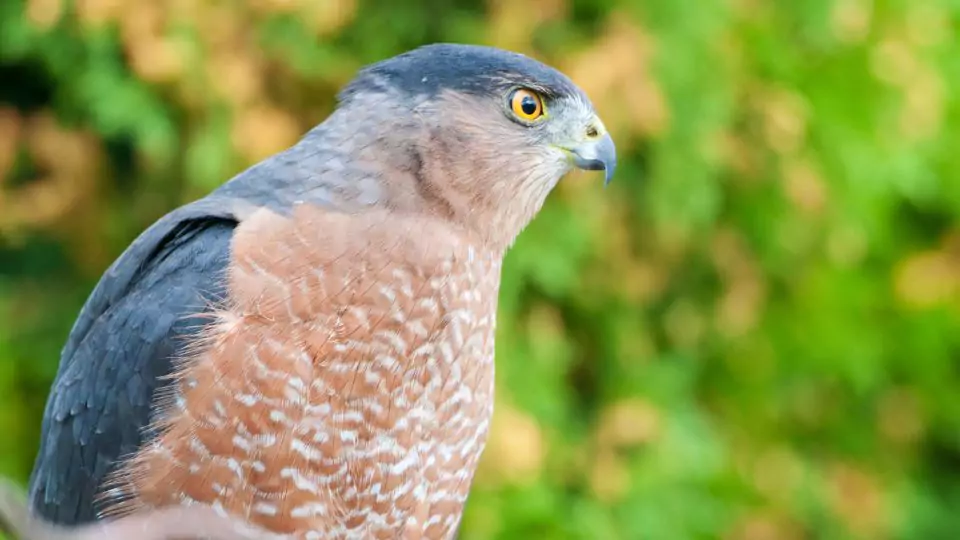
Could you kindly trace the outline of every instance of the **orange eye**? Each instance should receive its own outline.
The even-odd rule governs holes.
[[[537,120],[543,113],[543,109],[541,97],[536,93],[527,89],[517,89],[511,94],[510,101],[512,111],[520,118],[527,121]]]

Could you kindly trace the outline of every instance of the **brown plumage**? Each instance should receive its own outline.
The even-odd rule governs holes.
[[[170,388],[156,399],[153,427],[159,435],[132,455],[104,486],[105,517],[120,518],[98,530],[115,538],[121,530],[159,523],[158,512],[207,508],[181,517],[239,534],[276,535],[287,538],[454,538],[489,428],[493,407],[495,319],[503,253],[541,206],[552,187],[573,166],[613,169],[613,145],[586,97],[563,75],[528,58],[493,49],[434,45],[369,69],[344,92],[344,103],[313,136],[340,137],[351,158],[329,166],[320,176],[322,184],[349,177],[346,202],[336,210],[306,198],[281,211],[251,205],[233,235],[225,280],[227,297],[209,314],[209,324],[177,363]],[[516,104],[516,87],[527,88],[549,113],[527,119]],[[377,119],[391,118],[392,125],[377,125]]]
[[[206,347],[194,358],[188,358],[176,374],[182,390],[161,406],[161,438],[138,455],[121,477],[119,490],[138,494],[113,509],[119,513],[174,504],[186,499],[210,504],[278,533],[318,532],[321,538],[394,538],[398,530],[409,529],[432,538],[447,538],[455,528],[489,423],[493,386],[493,336],[500,258],[467,232],[428,217],[371,212],[355,215],[328,213],[303,204],[288,219],[263,210],[243,223],[235,236],[229,284],[230,304],[220,311],[205,337]]]

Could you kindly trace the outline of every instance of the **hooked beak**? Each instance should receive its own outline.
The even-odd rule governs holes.
[[[569,148],[573,163],[578,169],[596,171],[601,170],[605,171],[605,177],[604,186],[609,185],[617,165],[616,147],[609,133],[604,133],[602,137],[586,140],[581,143]]]

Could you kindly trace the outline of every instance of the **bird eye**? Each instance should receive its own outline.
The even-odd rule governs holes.
[[[513,112],[520,118],[526,121],[532,121],[542,116],[543,112],[543,107],[541,97],[536,93],[527,89],[517,89],[510,95],[510,105]]]

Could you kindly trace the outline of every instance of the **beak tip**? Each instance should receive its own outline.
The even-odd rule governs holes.
[[[603,138],[588,143],[587,147],[573,151],[574,163],[579,169],[597,171],[604,170],[604,187],[608,186],[612,180],[617,164],[616,148],[610,135],[606,134]]]
[[[617,166],[617,156],[616,147],[610,135],[606,134],[602,143],[601,144],[602,149],[601,153],[603,157],[605,177],[604,187],[608,186],[612,180]]]
[[[617,160],[615,150],[607,155],[605,159],[603,159],[604,179],[604,187],[607,187],[611,183],[617,167]]]

